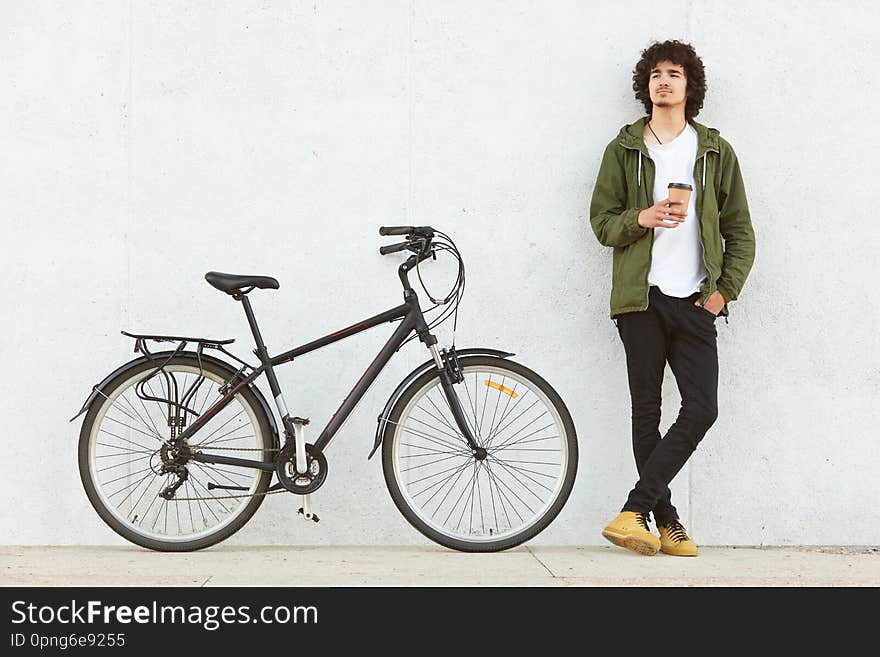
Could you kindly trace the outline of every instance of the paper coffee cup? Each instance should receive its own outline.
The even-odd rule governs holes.
[[[668,185],[668,197],[671,201],[680,200],[684,203],[677,207],[687,214],[691,194],[693,189],[690,184],[673,182]]]

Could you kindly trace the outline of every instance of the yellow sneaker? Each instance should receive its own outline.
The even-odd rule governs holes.
[[[697,547],[687,534],[681,523],[677,520],[665,525],[658,525],[660,536],[661,551],[667,554],[675,556],[698,556],[698,551]]]
[[[653,555],[657,553],[661,546],[660,540],[650,532],[647,522],[647,514],[627,511],[623,511],[603,529],[602,536],[614,544],[645,555]]]

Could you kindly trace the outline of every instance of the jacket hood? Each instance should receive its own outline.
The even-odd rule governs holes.
[[[621,127],[618,135],[618,139],[622,146],[639,150],[645,155],[648,155],[644,140],[643,133],[646,123],[650,120],[651,116],[643,116],[634,122]],[[695,128],[698,136],[698,159],[706,150],[712,150],[720,152],[720,134],[719,130],[700,124],[692,119],[688,122]]]
[[[622,126],[618,135],[618,143],[625,148],[639,151],[637,174],[637,184],[641,187],[642,177],[642,157],[650,157],[644,141],[644,127],[651,117],[646,115],[632,123]],[[696,130],[698,137],[698,144],[696,157],[697,161],[708,151],[720,152],[720,130],[703,125],[691,119],[689,123]],[[706,169],[706,159],[703,158],[702,185],[705,189]]]

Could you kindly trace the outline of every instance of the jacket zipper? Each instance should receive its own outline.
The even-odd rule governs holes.
[[[650,241],[648,267],[645,276],[646,299],[645,306],[642,310],[643,311],[647,310],[649,306],[649,297],[650,287],[648,283],[648,277],[650,272],[652,257],[652,249],[653,245],[654,229],[650,228]],[[621,142],[619,142],[625,149],[637,151],[641,157],[643,154],[641,149],[629,146]],[[639,167],[639,179],[638,183],[640,184],[641,180],[641,167]],[[645,159],[653,162],[649,156],[645,155]],[[646,193],[648,192],[646,184]]]
[[[709,275],[708,266],[705,257],[705,248],[703,240],[702,228],[701,221],[699,230],[702,253],[702,259],[707,276]],[[707,149],[699,159],[695,163],[695,179],[698,166],[699,160],[707,157],[708,152],[714,152],[718,153],[719,151],[712,149]],[[705,177],[703,177],[701,186],[702,194],[705,194]],[[701,294],[701,306],[704,305],[707,298],[703,299]],[[701,196],[701,206],[700,210],[702,210],[702,205],[703,199]],[[725,323],[729,323],[726,315],[725,318]],[[705,168],[707,163],[707,159],[703,163]]]
[[[702,231],[701,216],[697,217],[699,227],[699,231],[701,248],[701,256],[707,276],[709,275],[708,265],[705,259],[705,248]],[[695,163],[695,177],[699,164],[699,160],[707,157],[709,150],[707,150]],[[701,194],[705,194],[705,178],[703,178],[701,188]],[[700,216],[702,213],[702,204],[705,200],[701,197]],[[703,306],[706,300],[701,296],[701,306]],[[704,167],[707,163],[707,160],[704,160]]]

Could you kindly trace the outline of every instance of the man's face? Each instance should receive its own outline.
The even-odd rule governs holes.
[[[649,74],[649,89],[650,97],[654,106],[666,108],[682,105],[686,102],[686,94],[687,86],[686,73],[683,67],[668,61],[661,61],[656,64]]]

